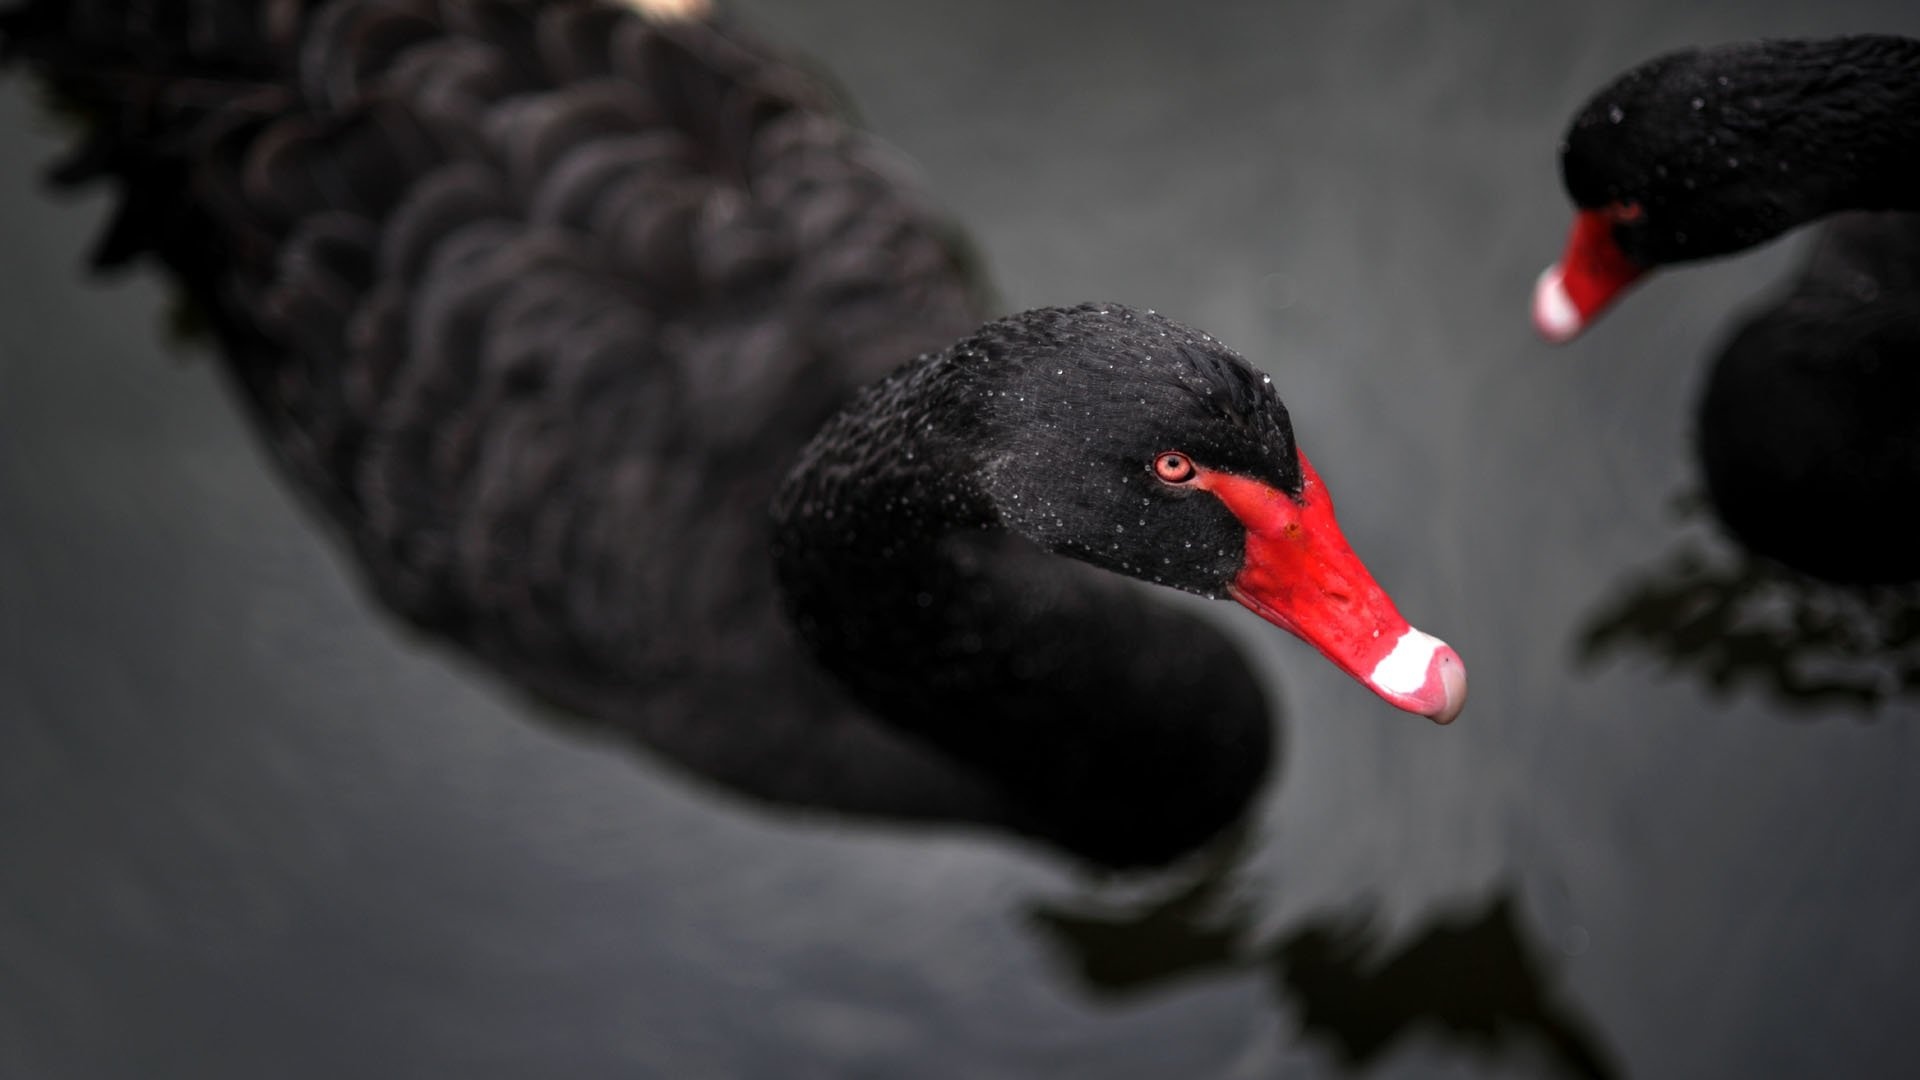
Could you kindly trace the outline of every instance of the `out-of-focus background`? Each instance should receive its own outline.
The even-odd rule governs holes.
[[[789,818],[746,807],[651,761],[560,733],[490,677],[386,620],[258,451],[203,355],[166,344],[164,288],[150,275],[90,282],[81,267],[103,200],[49,200],[35,179],[61,138],[20,77],[0,84],[0,1069],[4,1077],[1244,1077],[1366,1075],[1909,1076],[1920,1066],[1909,1021],[1920,983],[1920,740],[1874,605],[1749,571],[1689,504],[1691,412],[1709,354],[1736,312],[1793,266],[1804,235],[1732,262],[1660,275],[1571,348],[1543,346],[1527,324],[1529,289],[1568,225],[1553,150],[1572,109],[1619,69],[1678,44],[1863,30],[1920,33],[1920,8],[1898,0],[1478,4],[1400,0],[1339,3],[761,0],[737,5],[767,35],[819,60],[971,230],[1009,307],[1104,297],[1154,307],[1220,336],[1272,373],[1361,553],[1413,620],[1459,648],[1474,678],[1467,714],[1446,730],[1391,711],[1298,643],[1226,604],[1209,609],[1259,655],[1285,708],[1284,760],[1239,845],[1158,877],[1100,882],[1013,840]]]

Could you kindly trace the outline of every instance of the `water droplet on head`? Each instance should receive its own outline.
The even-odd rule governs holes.
[[[1610,107],[1608,115],[1611,123],[1618,124],[1624,120],[1625,113],[1623,109],[1617,105]]]
[[[1704,99],[1700,97],[1693,97],[1690,103],[1692,109],[1697,111],[1704,109]]]

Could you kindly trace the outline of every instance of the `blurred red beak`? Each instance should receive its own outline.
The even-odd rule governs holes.
[[[1466,699],[1466,672],[1458,654],[1443,642],[1410,626],[1349,546],[1335,519],[1332,502],[1307,458],[1300,456],[1304,485],[1297,497],[1241,476],[1202,470],[1196,483],[1219,498],[1247,529],[1244,567],[1228,590],[1236,600],[1266,620],[1298,636],[1393,706],[1447,724],[1459,714]]]
[[[1577,336],[1647,270],[1629,259],[1619,248],[1612,235],[1612,223],[1603,210],[1583,210],[1578,212],[1561,261],[1543,272],[1536,284],[1533,302],[1533,320],[1538,331],[1551,342],[1563,343]]]

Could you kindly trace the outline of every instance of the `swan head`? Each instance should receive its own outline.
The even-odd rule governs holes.
[[[1215,598],[1230,598],[1305,641],[1394,706],[1445,723],[1457,716],[1465,701],[1465,670],[1455,650],[1410,626],[1346,541],[1323,483],[1296,444],[1287,412],[1270,380],[1222,343],[1156,314],[1111,304],[1037,310],[989,324],[952,354],[966,368],[983,430],[978,476],[1000,522],[1046,549],[1139,579]]]
[[[1876,39],[1839,39],[1825,42],[1775,41],[1682,50],[1657,57],[1622,74],[1588,99],[1575,116],[1558,151],[1562,182],[1577,211],[1562,257],[1536,281],[1532,316],[1539,332],[1554,343],[1572,339],[1646,274],[1658,267],[1721,256],[1749,248],[1863,197],[1861,175],[1872,168],[1862,153],[1840,142],[1871,120],[1879,93],[1844,74],[1848,57]]]

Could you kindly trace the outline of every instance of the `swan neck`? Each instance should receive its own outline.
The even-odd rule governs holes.
[[[952,586],[951,554],[941,542],[956,533],[996,530],[998,518],[980,485],[968,443],[976,424],[961,377],[943,354],[917,359],[862,392],[809,442],[774,501],[772,554],[781,597],[790,621],[816,657],[845,681],[859,684],[863,667],[881,663],[894,668],[916,660],[912,630],[918,613],[950,599],[940,594]]]

